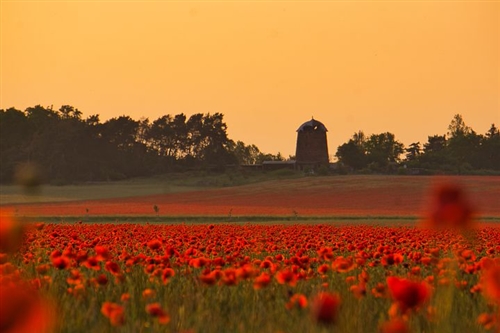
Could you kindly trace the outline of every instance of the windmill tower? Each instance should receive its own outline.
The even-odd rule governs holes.
[[[305,167],[310,167],[314,168],[323,165],[329,165],[329,159],[326,134],[327,130],[323,124],[313,118],[311,120],[304,123],[298,128],[297,133],[296,158],[296,166],[301,169]]]

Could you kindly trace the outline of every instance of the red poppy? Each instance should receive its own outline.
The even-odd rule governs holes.
[[[384,266],[388,266],[400,264],[403,260],[404,258],[402,254],[398,253],[389,253],[391,254],[384,255],[381,260],[382,265]]]
[[[493,314],[483,313],[481,314],[480,314],[477,320],[477,323],[482,326],[485,330],[490,330],[497,326],[497,319]]]
[[[254,279],[254,285],[253,283],[254,289],[256,289],[257,290],[267,286],[267,285],[271,283],[271,279],[270,275],[264,272],[265,273],[262,273]]]
[[[484,270],[482,278],[482,283],[483,293],[491,300],[496,303],[500,305],[500,265],[491,265]]]
[[[4,281],[0,283],[0,331],[5,332],[38,332],[43,333],[52,331],[54,323],[54,315],[52,306],[39,297],[38,293],[25,283],[4,283]]]
[[[96,258],[101,261],[107,260],[110,259],[110,255],[109,251],[106,247],[98,245],[94,248],[96,252]]]
[[[162,280],[164,284],[168,283],[170,278],[174,276],[175,276],[175,271],[171,268],[165,268],[162,272]]]
[[[118,264],[114,262],[110,261],[107,261],[105,265],[105,269],[114,275],[118,275],[120,272],[120,268]]]
[[[293,308],[297,308],[302,309],[307,307],[308,303],[306,296],[302,294],[298,293],[291,296],[289,302],[287,302],[285,306],[289,311]]]
[[[322,292],[317,295],[313,300],[311,306],[313,318],[318,322],[328,324],[335,323],[340,304],[340,297],[336,294],[331,293],[327,292]]]
[[[153,290],[148,288],[143,291],[142,295],[144,299],[151,299],[155,297],[156,297],[156,292]]]
[[[409,328],[406,322],[400,318],[395,318],[391,320],[382,324],[380,328],[380,333],[410,333]]]
[[[70,263],[70,261],[67,257],[63,256],[59,256],[57,257],[52,259],[52,262],[53,266],[59,269],[64,269],[68,267]]]
[[[168,314],[164,311],[159,303],[151,303],[153,304],[148,304],[146,307],[146,312],[152,316],[157,317],[160,324],[167,324],[170,320],[170,318]]]
[[[4,209],[0,209],[0,252],[5,252],[9,253],[17,251],[20,246],[22,242],[25,229],[22,224],[15,220],[11,210]]]
[[[157,239],[153,239],[147,243],[147,246],[152,250],[157,250],[161,248],[162,244],[162,242],[161,241]]]
[[[297,281],[297,276],[290,270],[286,269],[286,270],[279,271],[276,275],[276,278],[279,284],[287,284],[292,287],[296,285]]]
[[[125,323],[124,310],[123,306],[120,305],[115,303],[109,302],[104,302],[101,308],[101,313],[108,318],[109,318],[110,322],[113,326],[120,326],[124,324]]]
[[[406,279],[402,279],[395,277],[387,277],[387,284],[392,297],[399,306],[403,312],[410,309],[414,309],[418,307],[427,301],[430,297],[431,292],[429,286],[424,282],[414,282]]]
[[[338,256],[332,264],[332,268],[337,271],[337,272],[342,273],[348,272],[352,270],[356,267],[356,264],[353,262],[352,258],[345,258],[341,256]]]
[[[455,184],[444,184],[434,190],[434,205],[430,217],[430,225],[436,227],[467,227],[472,220],[473,209],[467,199],[463,190],[461,187]]]

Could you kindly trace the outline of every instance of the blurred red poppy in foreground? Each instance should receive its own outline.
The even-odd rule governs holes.
[[[124,324],[125,323],[124,310],[123,306],[120,305],[115,303],[110,302],[106,302],[102,305],[101,309],[101,313],[107,317],[109,318],[110,322],[113,326],[120,326]]]
[[[34,333],[32,332],[44,333],[53,331],[54,320],[52,306],[46,302],[39,298],[38,294],[27,285],[23,283],[18,284],[12,283],[6,283],[4,282],[0,284],[0,331],[4,333]]]
[[[387,280],[388,287],[392,297],[397,304],[403,313],[411,309],[416,309],[424,303],[429,299],[431,294],[429,286],[423,282],[414,282],[406,279],[402,279],[395,277],[388,277]]]
[[[340,304],[340,297],[336,294],[325,292],[318,294],[313,300],[311,306],[313,318],[318,322],[328,324],[333,324],[336,320],[337,315]]]
[[[0,207],[0,252],[4,252],[11,253],[17,251],[21,244],[23,239],[24,229],[23,225],[14,219],[12,212],[10,210],[2,209]]]
[[[168,314],[162,309],[160,304],[158,303],[153,303],[146,306],[146,312],[148,312],[151,316],[156,317],[157,317],[160,324],[167,324],[170,320],[170,318]]]
[[[500,265],[496,264],[492,264],[485,268],[482,278],[482,285],[484,294],[491,300],[499,305],[500,305]]]
[[[380,328],[380,333],[410,333],[407,323],[400,318],[396,318],[384,323]]]
[[[464,190],[460,186],[453,184],[445,184],[435,189],[433,196],[433,207],[430,216],[429,224],[433,227],[448,227],[461,228],[469,226],[472,221],[473,210],[469,202],[466,197]]]

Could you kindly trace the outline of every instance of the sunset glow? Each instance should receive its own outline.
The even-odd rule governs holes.
[[[416,141],[425,142],[428,135],[444,134],[454,114],[461,113],[467,124],[479,133],[485,133],[492,123],[500,124],[500,4],[496,2],[293,2],[270,1],[234,2],[147,2],[95,1],[27,2],[2,0],[0,5],[1,45],[0,53],[1,67],[0,108],[15,107],[22,110],[40,103],[44,106],[70,104],[81,110],[84,117],[99,113],[103,120],[122,115],[153,120],[165,114],[224,113],[230,139],[256,144],[262,151],[289,155],[295,153],[296,128],[313,116],[324,123],[328,129],[330,155],[357,130],[369,133],[391,132],[406,145]]]

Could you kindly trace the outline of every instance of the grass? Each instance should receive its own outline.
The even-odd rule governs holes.
[[[289,170],[278,170],[271,172],[243,172],[235,171],[218,174],[203,172],[195,172],[175,173],[147,178],[136,178],[122,181],[82,183],[59,186],[47,184],[35,190],[28,191],[20,186],[0,184],[0,205],[17,204],[59,202],[106,199],[115,198],[136,197],[207,190],[217,188],[237,186],[262,182],[277,179],[289,179],[303,177],[302,173]]]

